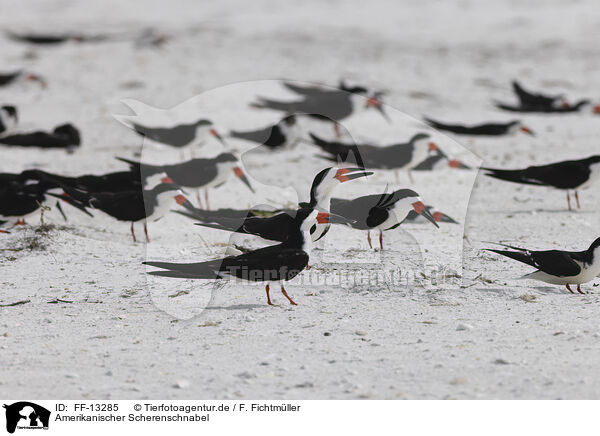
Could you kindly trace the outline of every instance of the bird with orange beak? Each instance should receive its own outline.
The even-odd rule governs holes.
[[[161,219],[171,208],[175,204],[186,206],[189,202],[178,187],[169,176],[161,177],[161,183],[150,189],[114,192],[88,192],[63,185],[64,194],[53,195],[75,206],[99,210],[119,221],[131,222],[131,231],[133,242],[137,242],[134,230],[134,223],[142,221],[147,242],[150,242],[146,223]]]
[[[358,166],[369,170],[373,169],[392,170],[407,170],[412,183],[413,179],[410,171],[425,159],[430,152],[439,150],[437,144],[431,140],[430,135],[423,133],[415,134],[408,142],[382,146],[378,146],[370,144],[349,144],[336,141],[327,141],[311,133],[310,135],[314,144],[327,154],[318,156],[331,161],[340,162],[355,161]],[[352,152],[354,159],[349,156]]]
[[[208,189],[224,184],[233,175],[240,179],[253,193],[254,191],[242,168],[242,165],[239,158],[232,153],[226,152],[219,155],[214,158],[198,158],[177,164],[165,165],[152,165],[121,158],[116,158],[129,164],[131,169],[141,174],[144,179],[151,175],[158,173],[165,173],[174,180],[175,184],[185,188],[205,189],[205,206],[209,210]]]
[[[425,121],[432,127],[439,130],[443,130],[462,135],[479,136],[495,136],[510,135],[521,132],[531,136],[535,136],[532,130],[520,121],[511,121],[503,123],[491,122],[467,126],[468,125],[456,124],[447,124],[425,117]]]
[[[370,230],[379,230],[379,236],[380,248],[383,249],[383,231],[394,229],[400,225],[407,217],[411,211],[424,217],[437,227],[439,227],[434,217],[415,191],[408,189],[400,189],[390,193],[367,195],[352,199],[345,199],[331,198],[331,213],[344,217],[354,222],[349,226],[361,230],[367,230],[367,241],[372,249]]]

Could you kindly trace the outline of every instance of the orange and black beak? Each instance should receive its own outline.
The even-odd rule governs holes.
[[[332,214],[328,212],[319,212],[317,216],[316,220],[318,224],[337,224],[350,225],[356,222],[340,215]]]
[[[460,161],[456,159],[452,159],[448,161],[448,164],[450,168],[463,169],[470,169],[470,167],[464,164]]]
[[[377,110],[387,121],[391,123],[391,120],[388,114],[384,110],[382,101],[376,96],[372,96],[367,98],[366,105],[367,108],[373,108]]]
[[[438,211],[437,211],[433,213],[434,220],[439,223],[440,222],[444,222],[449,223],[458,224],[458,222],[454,220],[454,219],[443,213]]]
[[[217,139],[224,146],[226,146],[226,144],[222,136],[218,133],[216,129],[212,128],[209,131],[209,133]]]
[[[254,193],[255,192],[250,183],[248,179],[241,168],[236,166],[233,170],[235,175],[245,184],[246,184],[249,189]]]
[[[373,172],[367,171],[363,168],[356,167],[354,168],[342,168],[337,171],[334,177],[336,179],[341,183],[342,183],[359,178],[369,176],[373,174]]]
[[[434,217],[426,207],[423,202],[419,201],[412,203],[412,205],[415,211],[416,212],[424,217],[432,223],[438,228],[439,228],[439,226],[436,221]]]
[[[534,132],[532,130],[525,126],[521,126],[520,129],[520,131],[527,134],[531,136],[535,136]]]
[[[194,209],[194,207],[192,203],[183,195],[179,194],[175,196],[176,203],[181,206],[182,206],[188,209]]]

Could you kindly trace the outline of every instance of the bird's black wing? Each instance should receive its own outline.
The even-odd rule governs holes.
[[[556,100],[560,99],[562,96],[548,96],[538,93],[534,94],[523,89],[521,85],[516,81],[512,82],[513,89],[520,101],[522,106],[533,106],[548,107],[552,107]]]
[[[581,272],[581,268],[573,259],[568,252],[556,250],[538,251],[532,251],[521,249],[517,251],[488,249],[488,250],[505,256],[537,268],[539,270],[555,276],[562,277],[575,276]]]
[[[305,268],[308,263],[309,255],[300,248],[286,247],[279,244],[252,251],[232,258],[228,258],[221,264],[220,271],[236,277],[258,281],[289,280],[294,277]]]
[[[134,123],[132,127],[139,134],[157,142],[177,147],[182,147],[189,143],[193,138],[195,134],[195,127],[188,125],[181,125],[169,128],[164,128],[156,127],[158,128],[147,127]]]
[[[553,164],[540,166],[531,166],[524,170],[523,179],[530,181],[539,182],[542,184],[553,186],[560,189],[570,189],[575,188],[584,183],[588,180],[590,174],[588,166],[582,165],[576,161],[566,161]]]
[[[149,273],[153,275],[169,277],[198,279],[215,278],[222,278],[228,276],[232,276],[257,281],[265,281],[288,280],[292,278],[305,268],[308,262],[308,254],[301,249],[281,247],[281,244],[253,251],[237,256],[231,256],[206,262],[194,263],[144,262],[144,264],[168,270],[166,271],[154,271]]]
[[[0,143],[7,145],[26,147],[57,148],[65,148],[70,145],[62,138],[56,135],[41,131],[40,131],[30,133],[10,135],[0,137]]]
[[[467,127],[463,125],[453,124],[445,124],[426,117],[423,119],[432,127],[439,130],[443,130],[448,131],[459,134],[468,134],[472,133],[472,129]]]
[[[59,44],[65,42],[72,37],[71,35],[31,34],[16,34],[11,32],[7,32],[7,36],[12,40],[34,44],[47,45]]]
[[[11,73],[4,74],[0,74],[0,86],[4,86],[9,84],[19,77],[19,74],[20,76],[22,72],[21,70]]]
[[[498,108],[506,111],[515,112],[537,112],[538,110],[534,108],[525,106],[515,106],[499,102],[494,102],[494,105]]]
[[[391,194],[374,194],[356,198],[351,200],[332,198],[330,203],[331,213],[342,216],[355,222],[350,227],[365,230],[374,227],[387,219],[388,213],[385,207],[381,205],[386,204]]]

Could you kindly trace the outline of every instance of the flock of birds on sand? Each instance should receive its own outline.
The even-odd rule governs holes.
[[[332,197],[337,186],[372,175],[374,171],[407,171],[412,182],[411,171],[431,171],[441,166],[468,170],[468,165],[450,157],[425,133],[418,133],[407,141],[387,145],[345,142],[340,132],[340,122],[367,109],[376,110],[391,123],[383,104],[383,93],[363,86],[349,86],[343,82],[334,88],[283,82],[284,87],[298,97],[287,101],[259,97],[251,105],[252,109],[275,111],[281,115],[280,122],[248,131],[233,130],[226,136],[261,146],[270,152],[285,153],[302,142],[308,142],[319,150],[319,156],[331,165],[315,175],[310,190],[310,200],[293,209],[251,210],[227,209],[210,210],[209,191],[236,177],[253,191],[239,156],[229,145],[210,119],[202,118],[194,122],[165,126],[150,126],[133,121],[128,126],[147,139],[179,151],[194,149],[212,136],[220,141],[225,151],[213,158],[195,158],[175,164],[157,165],[124,158],[117,158],[129,166],[129,170],[96,175],[65,176],[33,168],[17,173],[0,173],[0,224],[24,225],[27,216],[47,208],[44,204],[52,200],[65,218],[62,201],[91,216],[93,210],[99,210],[117,220],[131,223],[131,237],[136,241],[134,223],[143,223],[146,241],[150,242],[147,224],[161,218],[178,204],[175,212],[193,220],[197,226],[256,236],[268,246],[254,250],[242,249],[224,258],[195,263],[143,262],[158,269],[148,273],[157,276],[190,279],[221,279],[233,277],[248,281],[265,283],[267,302],[271,306],[270,282],[278,283],[282,293],[292,305],[296,304],[285,290],[284,283],[308,267],[312,244],[325,236],[333,223],[367,231],[368,244],[372,249],[371,230],[379,232],[379,245],[383,249],[383,232],[394,229],[408,221],[428,221],[437,227],[442,223],[457,223],[452,218],[424,203],[417,192],[408,188],[345,199]],[[523,277],[566,286],[577,285],[577,290],[600,274],[600,241],[599,237],[584,251],[533,251],[508,245],[491,251],[533,266],[537,270]],[[571,207],[570,191],[574,193],[576,204],[580,207],[579,191],[589,186],[600,177],[600,154],[586,158],[518,169],[483,168],[487,176],[509,182],[550,187],[566,191],[569,211]],[[18,132],[18,107],[6,104],[0,108],[0,146],[74,150],[81,145],[80,131],[70,123],[59,126],[52,131]],[[525,113],[578,113],[592,104],[587,99],[571,104],[562,95],[550,96],[525,90],[519,83],[513,81],[513,89],[518,101],[512,104],[495,103],[500,110]],[[520,133],[534,135],[533,131],[518,120],[471,125],[451,124],[425,117],[426,124],[438,130],[469,136],[499,136]],[[81,35],[11,35],[11,39],[30,44],[60,44],[68,41],[97,42],[106,39]],[[298,125],[299,116],[333,124],[334,138],[328,139],[310,133],[305,139]],[[0,74],[0,88],[23,82],[36,82],[45,87],[45,80],[35,73],[17,71]],[[204,189],[204,208],[197,207],[186,197],[187,189],[199,192]],[[600,106],[592,106],[592,111],[600,114]]]

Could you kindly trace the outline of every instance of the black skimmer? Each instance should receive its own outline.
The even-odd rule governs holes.
[[[25,220],[28,216],[37,212],[43,205],[46,200],[46,195],[53,195],[48,190],[53,188],[54,186],[43,181],[39,181],[30,178],[22,174],[10,174],[4,173],[0,175],[0,220],[4,221],[15,219],[15,225],[25,225]],[[91,216],[81,205],[73,204],[76,207]],[[62,213],[60,206],[58,210]]]
[[[87,35],[79,33],[44,34],[42,33],[22,33],[20,34],[11,32],[7,32],[7,36],[12,40],[36,45],[56,45],[68,42],[75,42],[79,43],[88,42],[100,42],[109,39],[109,36],[100,34],[96,35]]]
[[[252,282],[266,282],[267,304],[273,305],[270,298],[270,282],[276,281],[280,283],[282,293],[292,305],[297,305],[286,292],[283,282],[291,280],[301,272],[308,265],[312,242],[310,235],[310,229],[316,220],[319,213],[316,209],[306,208],[301,208],[295,216],[287,238],[284,242],[239,255],[198,263],[175,263],[151,261],[142,262],[147,265],[163,269],[163,271],[153,271],[148,273],[157,276],[188,279],[223,279],[233,277]]]
[[[437,223],[447,223],[458,224],[458,222],[449,216],[431,206],[427,205],[425,207]],[[407,216],[401,224],[406,223],[425,223],[426,219],[420,214],[418,214],[415,210],[411,210]]]
[[[354,223],[349,225],[356,229],[368,231],[368,243],[372,249],[370,230],[375,229],[379,230],[379,236],[380,248],[383,249],[383,231],[397,228],[412,210],[424,217],[439,228],[438,224],[416,192],[409,189],[401,189],[394,192],[363,196],[353,199],[342,199],[332,198],[331,203],[331,213],[345,217]]]
[[[57,127],[50,133],[42,131],[27,133],[0,136],[0,144],[4,145],[24,147],[34,147],[51,149],[52,148],[64,148],[69,152],[73,152],[75,148],[80,146],[81,142],[79,132],[77,128],[70,124],[65,124]]]
[[[226,182],[232,174],[239,178],[253,193],[254,191],[242,168],[241,164],[238,157],[231,153],[222,153],[214,158],[196,158],[182,163],[167,165],[155,165],[145,164],[122,158],[116,158],[129,164],[131,169],[140,173],[145,178],[151,175],[164,172],[178,185],[183,187],[200,189],[204,187],[205,191],[206,208],[209,209],[208,193],[209,188],[218,186]]]
[[[485,175],[502,180],[530,185],[547,186],[567,191],[568,210],[571,210],[569,190],[574,190],[578,208],[580,207],[578,191],[587,188],[600,177],[600,155],[595,155],[584,159],[565,161],[539,166],[531,166],[525,169],[513,170],[507,170],[487,168],[481,168],[486,171]]]
[[[0,135],[5,134],[13,129],[16,125],[18,121],[18,112],[16,107],[11,105],[5,105],[0,107]]]
[[[194,208],[189,212],[177,211],[182,215],[202,221],[196,225],[239,233],[256,235],[266,240],[283,242],[287,237],[290,226],[294,225],[294,217],[298,210],[288,210],[277,213],[269,217],[250,216],[240,217],[219,217]],[[310,201],[299,205],[301,209],[310,209],[317,208],[320,212],[315,223],[310,230],[312,240],[316,241],[322,238],[328,231],[331,224],[353,224],[346,218],[329,213],[331,196],[335,187],[342,183],[371,175],[373,172],[366,172],[360,168],[333,168],[322,169],[315,177],[311,186]]]
[[[134,231],[134,222],[144,221],[144,230],[147,242],[150,242],[147,229],[147,222],[157,221],[167,213],[174,203],[185,205],[188,201],[179,188],[169,177],[163,177],[162,183],[149,190],[137,190],[117,192],[99,192],[91,193],[63,186],[64,194],[54,196],[72,204],[99,210],[120,221],[131,222],[131,232],[134,242],[137,242]]]
[[[534,107],[513,106],[502,103],[496,103],[496,107],[507,111],[516,112],[532,112],[555,113],[567,113],[578,112],[585,106],[589,105],[591,103],[588,99],[584,99],[574,104],[566,103],[559,107],[546,108],[542,110]],[[600,112],[600,108],[594,107],[593,112]]]
[[[231,131],[229,136],[260,144],[271,150],[276,150],[293,148],[300,139],[299,127],[296,119],[296,115],[291,115],[281,120],[277,123],[258,130],[248,131]]]
[[[0,73],[0,87],[7,86],[20,80],[34,81],[39,83],[42,87],[46,87],[46,81],[38,75],[31,73],[27,73],[21,70],[9,73]]]
[[[457,134],[479,136],[498,136],[522,132],[532,136],[535,136],[531,129],[523,125],[521,121],[511,121],[504,123],[485,123],[477,125],[467,126],[459,124],[446,124],[424,117],[424,120],[432,127],[436,129],[452,132]]]
[[[353,153],[357,166],[369,169],[375,169],[394,170],[407,169],[412,182],[410,170],[426,159],[428,153],[439,150],[438,146],[430,140],[430,135],[423,133],[415,134],[408,142],[394,144],[386,146],[376,146],[368,144],[347,144],[339,142],[324,140],[311,133],[310,136],[315,144],[329,155],[321,155],[321,157],[334,162],[348,162],[349,154]]]
[[[577,284],[577,291],[582,294],[581,285],[590,281],[600,274],[600,238],[597,238],[587,250],[577,252],[557,250],[535,251],[525,249],[504,244],[499,244],[511,250],[485,249],[537,268],[534,272],[524,275],[519,279],[531,279],[557,285],[565,285],[570,292],[574,293],[570,286]]]
[[[108,173],[100,175],[85,175],[74,177],[63,176],[49,173],[41,170],[27,170],[20,173],[30,179],[43,181],[55,188],[66,186],[88,192],[117,192],[137,190],[142,188],[149,189],[157,185],[166,174],[162,173],[153,174],[147,177],[142,182],[141,173],[134,171],[124,171]]]
[[[529,92],[523,89],[517,81],[512,82],[513,89],[519,100],[518,105],[511,105],[498,102],[495,102],[496,107],[507,111],[516,112],[566,113],[577,112],[583,107],[590,104],[590,100],[584,99],[574,104],[567,102],[562,95],[552,96]],[[593,107],[593,112],[600,112],[600,107]]]
[[[300,100],[286,101],[279,101],[260,97],[256,103],[252,103],[250,107],[270,109],[288,114],[305,114],[314,118],[334,122],[335,133],[339,138],[340,134],[338,122],[344,120],[359,109],[368,108],[373,108],[378,111],[389,121],[388,117],[383,108],[382,92],[371,92],[363,86],[347,86],[342,80],[338,88],[329,88],[314,86],[305,86],[284,81],[284,86],[291,91],[301,96]]]
[[[201,144],[211,135],[218,139],[223,144],[225,144],[221,136],[213,126],[213,122],[207,119],[200,119],[194,122],[168,127],[149,127],[133,122],[130,127],[139,134],[155,142],[177,148],[184,148]]]

